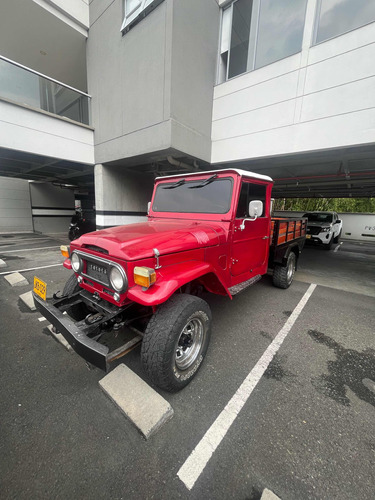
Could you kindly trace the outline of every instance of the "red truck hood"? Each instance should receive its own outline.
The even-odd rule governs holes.
[[[74,241],[73,246],[79,247],[93,245],[107,250],[110,256],[130,261],[137,260],[153,256],[153,248],[158,248],[160,255],[217,245],[219,244],[219,235],[224,233],[223,229],[218,225],[193,221],[164,221],[156,220],[147,222],[115,227],[86,234]]]

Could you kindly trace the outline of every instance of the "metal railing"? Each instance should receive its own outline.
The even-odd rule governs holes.
[[[5,57],[0,55],[0,96],[7,99],[52,113],[88,125],[90,121],[90,102],[91,97],[87,94],[22,65]]]

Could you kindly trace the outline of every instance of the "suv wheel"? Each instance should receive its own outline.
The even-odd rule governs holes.
[[[331,238],[327,244],[324,244],[324,249],[328,251],[331,250],[334,240],[334,238],[332,234]]]
[[[149,322],[142,342],[141,357],[143,366],[150,379],[160,388],[170,392],[176,392],[186,386],[193,378],[199,369],[207,350],[210,338],[211,312],[207,303],[200,298],[185,294],[171,296],[168,302],[161,305]]]
[[[339,243],[342,232],[342,231],[341,229],[339,233],[333,240],[334,243]]]
[[[295,272],[296,266],[296,256],[294,252],[290,252],[288,257],[286,266],[276,265],[274,270],[273,277],[273,285],[279,288],[286,289],[290,286],[293,280]]]

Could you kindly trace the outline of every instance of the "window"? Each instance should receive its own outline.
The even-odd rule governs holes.
[[[231,41],[230,46],[230,57],[228,78],[246,72],[247,68],[248,50],[249,44],[250,28],[252,9],[252,0],[238,0],[233,4],[232,15]]]
[[[297,53],[301,51],[307,0],[237,0],[223,11],[221,37],[221,44],[218,77],[219,83],[238,75],[256,69]]]
[[[326,213],[321,213],[317,212],[319,213],[306,213],[302,216],[305,217],[307,217],[309,222],[332,222],[333,218],[332,214]]]
[[[156,212],[195,213],[220,214],[224,214],[229,211],[231,204],[232,189],[233,181],[229,178],[220,178],[204,184],[207,180],[186,181],[182,178],[177,181],[158,185],[155,195],[152,208]]]
[[[316,37],[315,42],[319,43],[332,38],[336,37],[349,31],[360,27],[371,22],[375,22],[375,4],[374,0],[318,0],[317,21]]]
[[[259,200],[263,202],[263,210],[259,217],[265,217],[266,186],[264,185],[251,183],[247,182],[242,182],[239,200],[236,214],[236,218],[244,218],[249,217],[248,209],[249,207],[249,203],[254,200]]]
[[[121,27],[121,31],[125,33],[127,32],[140,21],[145,17],[160,4],[164,0],[124,0],[124,19],[123,23]]]

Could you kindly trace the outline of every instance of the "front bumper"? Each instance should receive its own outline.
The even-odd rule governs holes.
[[[306,235],[306,241],[309,242],[317,244],[324,244],[322,245],[329,244],[333,235],[332,233],[323,232],[325,233],[315,235],[309,234]],[[327,237],[328,234],[328,239]]]
[[[136,345],[142,338],[138,338],[121,347],[126,348],[115,352],[109,352],[109,348],[90,337],[95,335],[102,324],[111,320],[121,313],[124,309],[108,303],[103,306],[95,305],[88,292],[82,291],[69,297],[65,297],[57,300],[45,301],[33,292],[33,296],[36,308],[63,336],[71,346],[73,350],[89,363],[105,371],[109,370],[109,363],[121,355],[125,353],[126,349]],[[73,305],[80,302],[84,302],[97,310],[103,317],[97,322],[90,325],[86,324],[85,320],[74,322],[68,315],[62,314]]]

